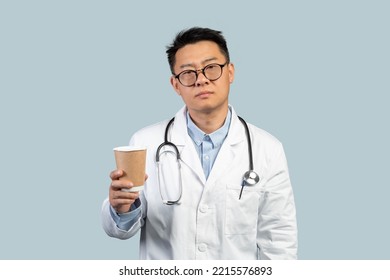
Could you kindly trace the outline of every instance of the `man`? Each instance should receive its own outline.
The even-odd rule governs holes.
[[[146,181],[144,190],[139,193],[123,192],[123,188],[132,189],[132,182],[119,180],[124,171],[116,170],[110,174],[112,181],[109,190],[109,197],[103,204],[102,213],[103,227],[109,236],[124,239],[130,238],[141,229],[140,259],[297,259],[297,233],[295,205],[283,148],[280,142],[268,133],[250,124],[246,131],[246,124],[240,120],[228,101],[230,85],[234,79],[234,66],[230,61],[229,54],[225,39],[219,31],[197,27],[180,32],[166,51],[172,74],[170,81],[174,89],[186,104],[176,115],[172,123],[165,121],[143,129],[133,135],[129,145],[141,145],[147,147]],[[160,156],[168,159],[174,153],[173,162],[160,166]],[[242,181],[249,168],[253,170],[248,181]],[[158,147],[163,141],[168,143],[157,152]],[[176,161],[177,152],[180,158]]]

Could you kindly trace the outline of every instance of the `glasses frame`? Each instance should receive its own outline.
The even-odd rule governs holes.
[[[229,62],[227,61],[223,64],[213,63],[209,64],[202,68],[197,70],[184,70],[178,74],[176,75],[173,73],[174,76],[180,83],[181,84],[186,87],[191,87],[195,85],[198,78],[200,72],[210,81],[215,81],[219,79],[222,75],[224,66],[226,66]],[[212,67],[210,66],[219,66],[221,70],[221,73],[219,77],[214,79],[209,79],[206,75],[205,71],[208,67]],[[180,79],[180,75],[181,75],[186,72],[191,72],[195,73],[195,80],[193,84],[189,85],[185,85]]]

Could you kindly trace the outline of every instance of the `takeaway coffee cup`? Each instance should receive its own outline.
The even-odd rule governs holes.
[[[122,191],[133,192],[137,192],[143,190],[144,186],[145,176],[146,154],[146,147],[127,146],[123,146],[114,148],[114,151],[117,169],[123,170],[125,175],[121,177],[120,180],[128,180],[133,181],[134,187],[127,189],[122,189]]]

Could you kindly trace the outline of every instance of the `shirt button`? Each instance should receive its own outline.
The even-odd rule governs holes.
[[[198,246],[198,250],[201,252],[205,252],[207,249],[207,245],[203,243]]]
[[[209,156],[207,155],[205,155],[204,158],[205,160],[209,160]]]
[[[201,205],[200,210],[200,212],[205,213],[207,212],[208,208],[208,206],[206,205]]]

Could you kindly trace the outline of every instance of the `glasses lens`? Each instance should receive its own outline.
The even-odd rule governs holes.
[[[209,81],[217,80],[222,74],[222,68],[220,65],[216,64],[212,64],[205,67],[207,68],[204,69],[204,73],[207,79],[211,80]]]
[[[196,72],[194,71],[185,71],[181,73],[178,78],[179,78],[179,81],[185,86],[189,86],[193,85],[196,81]]]

